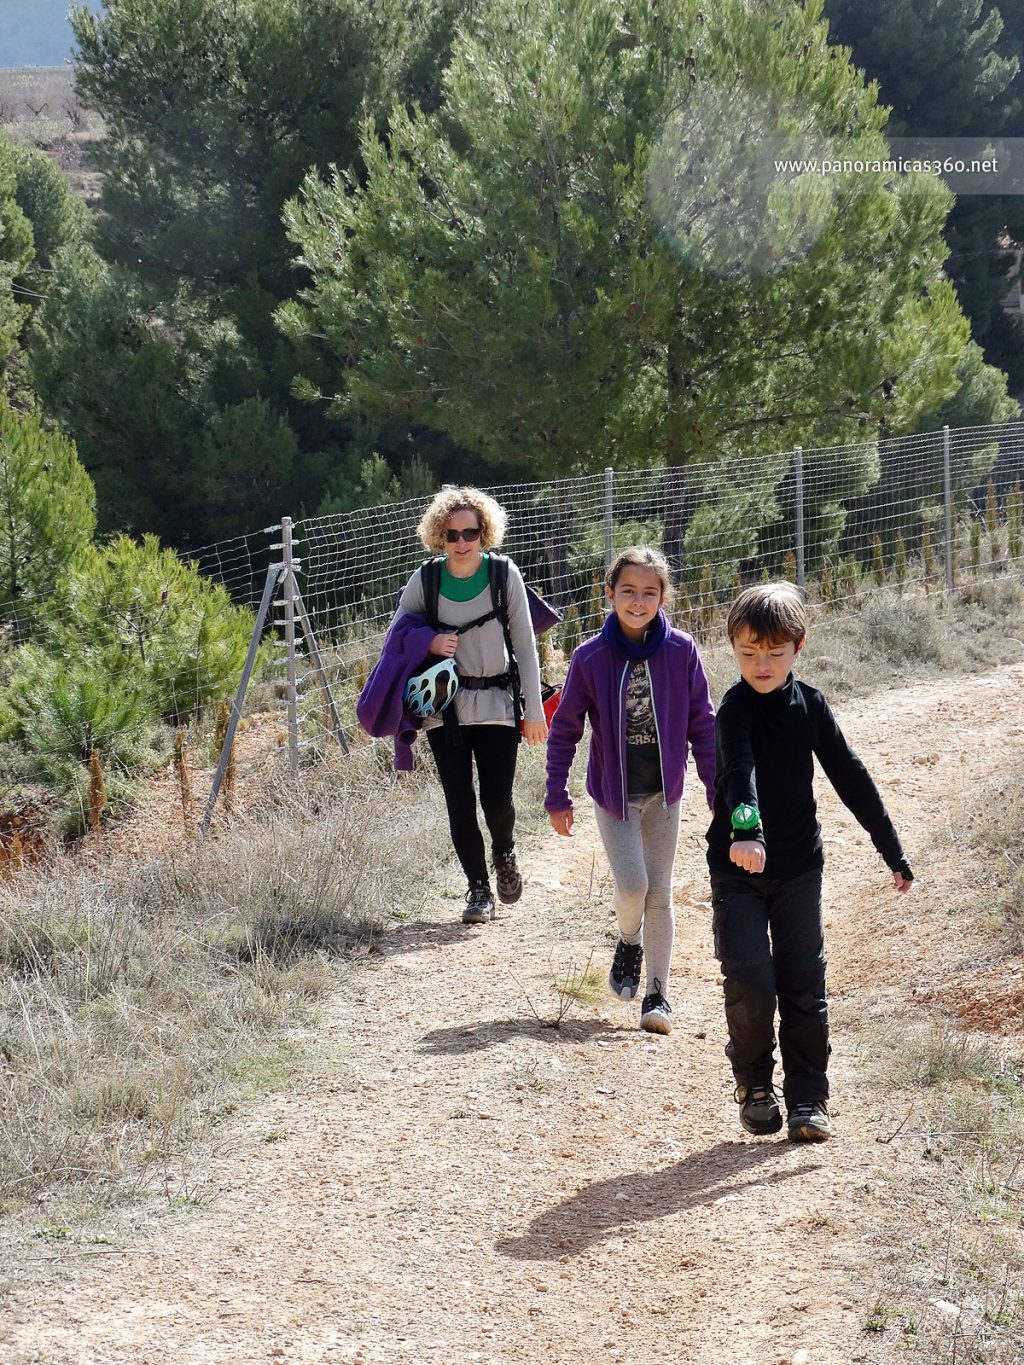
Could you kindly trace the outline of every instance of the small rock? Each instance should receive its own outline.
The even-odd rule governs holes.
[[[945,1318],[952,1319],[960,1316],[961,1309],[956,1305],[950,1302],[939,1299],[933,1299],[929,1301],[932,1307]]]
[[[799,1348],[792,1354],[790,1365],[808,1365],[809,1359],[809,1352],[803,1348]]]

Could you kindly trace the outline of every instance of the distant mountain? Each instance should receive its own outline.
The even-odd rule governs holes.
[[[41,66],[60,66],[70,57],[73,37],[67,16],[71,0],[0,0],[0,67]],[[102,7],[101,0],[85,0],[88,8],[99,11]]]

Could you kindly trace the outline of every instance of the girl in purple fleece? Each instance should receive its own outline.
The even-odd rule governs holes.
[[[586,783],[614,879],[613,906],[617,915],[619,936],[608,980],[611,993],[629,1001],[638,995],[645,955],[647,989],[642,1002],[640,1028],[665,1035],[671,1031],[671,1011],[667,997],[674,931],[672,877],[688,753],[690,749],[711,806],[715,775],[714,713],[704,670],[692,637],[670,626],[664,610],[671,597],[671,582],[665,557],[649,547],[630,547],[617,557],[606,575],[606,595],[612,609],[601,632],[576,648],[548,736],[546,808],[556,833],[571,836],[574,806],[566,782],[588,716],[592,732]]]

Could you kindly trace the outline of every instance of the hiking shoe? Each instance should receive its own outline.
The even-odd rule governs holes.
[[[740,1105],[740,1121],[743,1128],[749,1133],[760,1136],[773,1134],[781,1131],[783,1119],[774,1088],[770,1085],[749,1086],[738,1086],[735,1091],[735,1099]]]
[[[788,1111],[788,1136],[791,1141],[825,1141],[831,1137],[831,1128],[828,1110],[824,1101],[797,1104]]]
[[[617,943],[608,979],[609,988],[614,995],[625,1000],[633,1000],[638,993],[640,986],[643,949],[641,944],[628,944],[620,938]]]
[[[660,983],[657,978],[653,982],[654,990],[645,996],[642,1003],[640,1026],[642,1030],[668,1036],[672,1028],[670,1005],[661,992]]]
[[[496,876],[496,887],[498,898],[502,903],[509,904],[519,901],[523,890],[523,881],[518,867],[516,850],[514,846],[505,853],[493,853],[493,859]]]
[[[462,915],[462,923],[467,924],[480,924],[489,922],[494,917],[494,902],[490,887],[484,882],[472,884],[466,894],[466,905]]]

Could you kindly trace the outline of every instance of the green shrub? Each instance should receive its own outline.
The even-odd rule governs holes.
[[[22,647],[16,654],[4,707],[3,726],[6,738],[21,740],[36,758],[45,776],[53,772],[54,766],[74,762],[87,765],[91,751],[96,748],[104,761],[127,767],[137,761],[139,749],[148,743],[154,727],[153,699],[144,681],[113,677],[104,669],[102,660],[94,655],[60,659],[32,645]]]
[[[95,526],[95,495],[91,479],[78,460],[74,444],[58,434],[44,429],[37,418],[17,412],[0,396],[0,598],[6,618],[16,606],[16,628],[23,639],[32,627],[35,615],[75,557],[89,542]]]
[[[131,691],[148,691],[156,714],[175,724],[236,687],[253,627],[252,613],[233,605],[225,588],[201,576],[195,567],[185,563],[170,549],[161,549],[156,537],[147,534],[140,545],[123,535],[101,548],[91,547],[79,557],[61,588],[61,621],[53,632],[52,651],[83,658],[83,648],[99,661],[110,678]]]

